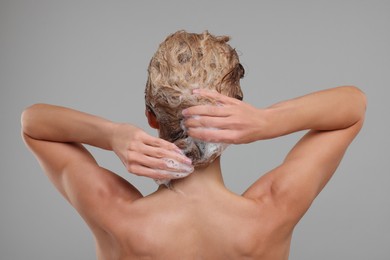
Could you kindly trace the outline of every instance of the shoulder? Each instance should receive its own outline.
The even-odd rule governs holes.
[[[101,228],[105,230],[111,229],[113,223],[119,220],[124,214],[124,210],[138,200],[144,196],[131,184],[123,178],[109,170],[102,167],[86,167],[81,169],[76,166],[75,169],[69,169],[69,171],[75,171],[75,174],[69,174],[64,177],[67,194],[71,203],[89,225]],[[79,178],[78,174],[84,174],[85,178]]]
[[[348,147],[361,128],[363,121],[361,120],[349,127],[344,129],[325,131],[321,131],[311,130],[300,140],[288,154],[281,165],[265,174],[254,183],[243,195],[261,202],[265,199],[269,200],[285,219],[295,224],[299,221],[309,208],[315,199],[329,181],[333,175],[341,161]]]
[[[132,185],[126,180],[113,172],[98,165],[96,161],[87,149],[83,145],[75,143],[69,143],[53,142],[34,139],[24,134],[24,140],[37,158],[41,165],[45,173],[53,184],[68,202],[73,206],[89,225],[103,225],[108,215],[116,210],[120,205],[134,201],[142,197],[141,193]]]

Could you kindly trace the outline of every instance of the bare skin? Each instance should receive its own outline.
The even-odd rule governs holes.
[[[322,91],[279,103],[265,109],[259,109],[243,102],[214,93],[201,90],[194,94],[215,98],[224,106],[195,106],[182,112],[187,119],[185,123],[191,136],[208,141],[241,144],[272,138],[303,130],[310,130],[294,147],[280,166],[263,175],[239,197],[224,187],[219,158],[207,167],[197,168],[187,178],[172,180],[173,190],[161,185],[156,192],[145,197],[132,185],[114,173],[99,166],[92,156],[81,144],[88,144],[115,152],[130,172],[147,177],[161,179],[167,177],[154,169],[173,171],[160,158],[171,158],[190,165],[189,159],[174,150],[178,149],[171,143],[148,135],[137,127],[127,124],[117,124],[104,119],[66,108],[40,104],[27,108],[22,115],[22,128],[24,141],[37,158],[45,172],[59,191],[75,208],[90,227],[96,239],[97,258],[101,260],[126,259],[257,259],[280,260],[288,259],[291,237],[295,226],[334,173],[348,147],[361,128],[364,120],[366,102],[364,94],[356,88],[347,86]],[[152,114],[146,112],[150,125],[155,128],[160,127]],[[204,127],[214,127],[220,130],[212,130]]]

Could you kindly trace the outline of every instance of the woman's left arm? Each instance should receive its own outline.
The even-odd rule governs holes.
[[[113,207],[116,202],[133,200],[142,197],[138,190],[121,177],[99,166],[93,157],[81,144],[87,144],[101,148],[114,151],[125,165],[128,170],[136,174],[153,178],[168,178],[157,169],[170,170],[163,158],[172,158],[179,161],[187,160],[184,156],[175,151],[176,145],[149,135],[140,129],[129,124],[117,124],[105,119],[68,108],[44,104],[36,104],[26,109],[22,115],[22,134],[26,144],[37,158],[48,177],[65,198],[74,206],[85,219],[96,222],[100,215],[108,211],[100,209]]]

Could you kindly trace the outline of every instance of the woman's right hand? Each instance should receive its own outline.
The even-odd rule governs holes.
[[[187,129],[188,136],[209,142],[220,143],[237,144],[248,143],[267,138],[267,134],[270,132],[269,115],[265,109],[259,109],[237,99],[228,97],[217,92],[204,89],[198,89],[193,91],[194,95],[199,95],[216,101],[218,105],[202,105],[190,107],[182,111],[185,120],[184,124]]]
[[[128,171],[137,175],[157,179],[172,179],[185,177],[191,173],[194,169],[191,163],[191,159],[187,158],[176,145],[160,138],[151,136],[139,128],[129,124],[116,124],[111,141],[112,149],[120,159]]]

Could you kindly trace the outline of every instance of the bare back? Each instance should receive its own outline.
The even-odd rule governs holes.
[[[209,191],[197,194],[184,194],[179,191],[160,189],[156,193],[120,207],[118,215],[110,221],[109,233],[97,234],[100,259],[244,259],[270,259],[277,260],[288,259],[291,236],[293,227],[287,225],[283,219],[276,216],[274,205],[266,198],[260,202],[236,195],[224,189]],[[111,250],[106,249],[111,246]]]

